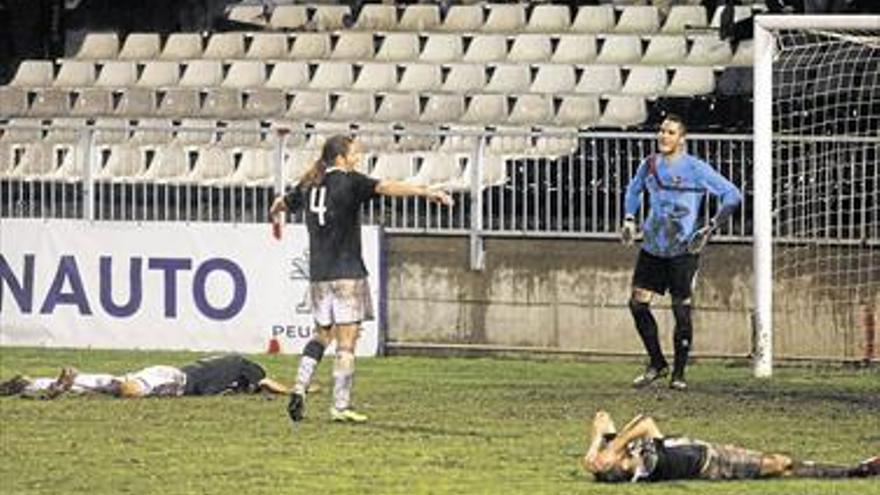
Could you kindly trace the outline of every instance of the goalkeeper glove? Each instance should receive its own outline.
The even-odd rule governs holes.
[[[627,215],[623,223],[622,227],[620,231],[620,236],[622,241],[624,245],[629,246],[633,244],[636,235],[637,229],[635,219],[633,215]]]
[[[716,226],[716,222],[713,218],[709,223],[709,224],[696,231],[689,241],[687,248],[688,253],[695,254],[700,253],[706,245]]]

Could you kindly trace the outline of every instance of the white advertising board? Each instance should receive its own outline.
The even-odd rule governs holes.
[[[304,225],[287,225],[280,241],[271,236],[269,226],[248,224],[89,222],[76,220],[1,219],[0,224],[0,345],[54,347],[263,352],[274,346],[284,353],[299,353],[313,332],[308,286],[308,236]],[[381,233],[378,227],[362,227],[363,248],[377,321],[364,323],[356,352],[361,356],[378,354],[381,343],[380,324],[383,313],[381,266]]]

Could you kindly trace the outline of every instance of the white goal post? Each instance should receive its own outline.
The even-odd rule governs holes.
[[[797,67],[786,73],[783,50],[789,49],[797,59],[791,64],[812,63],[821,68],[823,57],[855,58],[867,56],[874,61],[880,52],[880,15],[759,15],[754,18],[754,163],[753,176],[754,198],[753,219],[755,284],[754,289],[754,329],[756,338],[753,368],[755,377],[770,377],[773,371],[774,299],[774,235],[779,235],[779,225],[774,230],[774,221],[781,222],[774,208],[774,180],[777,193],[794,182],[815,180],[810,171],[805,173],[800,162],[813,160],[814,144],[825,141],[832,146],[850,140],[862,148],[856,151],[861,183],[853,188],[868,199],[852,200],[853,192],[833,206],[830,199],[822,199],[831,210],[851,208],[859,218],[857,228],[848,227],[842,234],[823,223],[827,213],[816,214],[810,207],[785,215],[798,216],[799,225],[784,230],[793,231],[810,222],[822,223],[818,228],[811,224],[801,230],[810,232],[801,238],[799,232],[790,234],[795,243],[816,245],[850,241],[854,244],[877,241],[877,176],[876,149],[880,149],[880,135],[873,129],[875,117],[860,115],[858,110],[851,112],[840,103],[798,105],[800,101],[784,102],[792,113],[781,118],[773,112],[781,113],[777,98],[780,93],[780,79],[786,79],[794,88],[810,71]],[[867,279],[869,305],[877,300],[876,266],[872,266],[878,250],[868,247]],[[812,190],[814,196],[827,196],[831,188],[840,188],[840,171],[822,170],[820,179],[826,182]],[[780,142],[786,139],[798,140],[800,150],[780,152]],[[860,121],[842,123],[836,120],[841,115],[840,119],[868,119],[869,132],[863,132]],[[785,178],[774,177],[774,170],[781,166],[792,175]],[[839,229],[839,223],[853,224],[848,212],[842,221],[834,220],[834,229]],[[857,73],[850,79],[861,85],[865,80],[864,74]],[[841,168],[848,158],[836,157],[833,166]],[[848,51],[838,43],[847,43],[857,48]],[[880,93],[875,87],[867,93],[873,98]],[[840,83],[830,77],[823,87]],[[867,108],[876,109],[876,101],[867,101]],[[810,88],[789,90],[805,92],[816,88]],[[816,121],[830,118],[831,124]],[[848,266],[837,270],[855,271]],[[835,191],[835,197],[843,197],[843,193]],[[794,268],[806,272],[802,264]],[[847,131],[856,127],[855,136]],[[854,270],[865,270],[862,264]],[[779,180],[788,181],[780,187]],[[805,197],[810,193],[797,192]],[[786,36],[791,45],[786,47]]]

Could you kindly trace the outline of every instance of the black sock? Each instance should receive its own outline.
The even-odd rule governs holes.
[[[673,377],[683,379],[691,346],[693,333],[691,315],[691,305],[673,302],[673,311],[676,324],[673,338],[674,342],[674,358]]]
[[[637,330],[643,342],[643,344],[650,358],[651,366],[657,370],[667,367],[668,365],[662,353],[659,341],[656,321],[651,313],[649,304],[630,300],[629,306],[634,319]]]

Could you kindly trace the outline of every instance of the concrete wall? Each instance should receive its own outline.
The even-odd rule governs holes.
[[[613,241],[510,239],[487,239],[487,266],[485,272],[469,272],[467,238],[392,236],[387,237],[388,293],[388,341],[396,343],[471,344],[611,353],[643,353],[627,305],[631,277],[637,253],[636,248],[626,248]],[[748,356],[751,346],[752,253],[749,245],[711,244],[702,256],[694,300],[694,355]],[[800,321],[779,330],[775,338],[778,356],[852,357],[857,338],[844,338],[818,325],[806,333]],[[656,299],[653,305],[666,352],[671,352],[672,319],[668,296]],[[821,305],[808,301],[812,310],[801,314],[802,318],[820,319]]]

